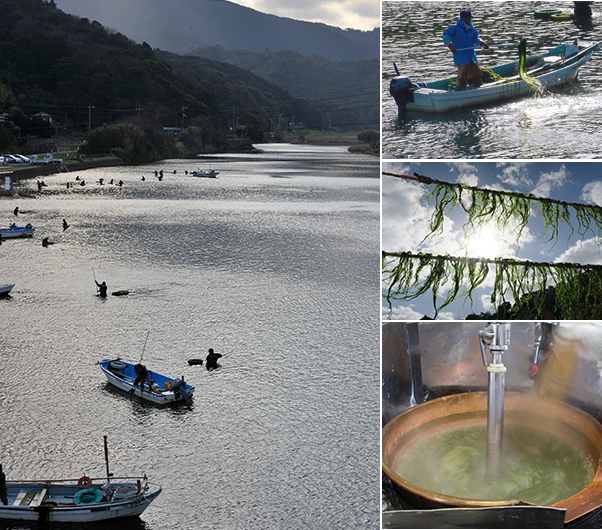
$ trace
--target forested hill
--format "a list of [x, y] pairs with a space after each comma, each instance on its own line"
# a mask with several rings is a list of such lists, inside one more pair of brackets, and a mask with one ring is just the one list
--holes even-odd
[[230, 49], [242, 49], [256, 52], [290, 50], [306, 55], [318, 55], [334, 60], [378, 59], [380, 54], [380, 30], [376, 28], [370, 31], [337, 28], [321, 23], [306, 22], [267, 14], [224, 0], [177, 0], [173, 3], [160, 0], [56, 0], [58, 7], [66, 12], [98, 21], [106, 27], [115, 29], [127, 35], [138, 42], [148, 42], [151, 46], [178, 53], [185, 53], [194, 48], [217, 45]]
[[157, 55], [148, 44], [137, 44], [120, 33], [107, 31], [100, 23], [64, 13], [57, 8], [53, 0], [0, 0], [0, 110], [6, 112], [18, 106], [27, 115], [43, 112], [50, 114], [63, 126], [84, 129], [136, 116], [148, 125], [181, 126], [197, 125], [223, 132], [232, 125], [233, 107], [237, 116], [256, 114], [265, 130], [270, 130], [269, 118], [277, 115], [304, 114], [317, 126], [324, 118], [316, 108], [286, 91], [236, 67], [208, 60], [196, 61], [192, 67], [185, 59]]
[[189, 54], [223, 62], [227, 62], [248, 70], [264, 79], [300, 96], [310, 99], [325, 112], [337, 109], [336, 124], [355, 124], [363, 128], [379, 129], [379, 98], [380, 61], [376, 59], [348, 61], [334, 61], [318, 56], [308, 56], [290, 51], [270, 52], [272, 51], [252, 52], [244, 50], [228, 50], [220, 46], [213, 46], [192, 50]]

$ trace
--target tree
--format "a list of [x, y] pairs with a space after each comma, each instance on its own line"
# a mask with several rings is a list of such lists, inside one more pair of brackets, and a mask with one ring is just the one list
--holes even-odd
[[247, 123], [247, 135], [253, 143], [257, 143], [262, 142], [264, 137], [264, 131], [258, 119], [252, 114], [248, 112], [244, 117]]

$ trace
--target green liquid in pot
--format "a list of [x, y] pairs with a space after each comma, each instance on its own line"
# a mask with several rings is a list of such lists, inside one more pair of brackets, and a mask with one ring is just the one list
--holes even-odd
[[470, 499], [487, 500], [518, 499], [543, 506], [550, 505], [567, 498], [583, 489], [592, 481], [594, 473], [587, 459], [579, 450], [560, 438], [547, 433], [508, 425], [504, 429], [501, 475], [495, 480], [488, 476], [486, 466], [486, 426], [455, 429], [429, 438], [417, 444], [399, 459], [395, 471], [398, 475], [415, 485], [433, 492]]

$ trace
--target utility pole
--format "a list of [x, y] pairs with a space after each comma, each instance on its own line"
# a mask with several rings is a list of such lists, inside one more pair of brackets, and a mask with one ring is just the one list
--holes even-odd
[[91, 129], [91, 110], [96, 107], [92, 106], [89, 102], [88, 108], [89, 112], [89, 121], [88, 126], [89, 132]]
[[134, 109], [138, 111], [138, 117], [140, 121], [141, 115], [141, 110], [142, 110], [144, 109], [140, 107], [136, 107], [138, 108]]
[[188, 107], [182, 106], [182, 121], [181, 126], [183, 130], [184, 128], [184, 118], [185, 118], [188, 116], [183, 112], [188, 109]]

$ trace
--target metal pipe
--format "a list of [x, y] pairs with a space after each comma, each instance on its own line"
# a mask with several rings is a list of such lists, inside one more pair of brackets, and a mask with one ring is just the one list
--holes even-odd
[[505, 378], [506, 368], [503, 363], [503, 354], [508, 348], [510, 340], [510, 324], [498, 323], [492, 323], [486, 328], [480, 331], [479, 335], [484, 364], [486, 364], [486, 355], [485, 350], [489, 349], [492, 355], [492, 362], [487, 366], [488, 376], [487, 440], [487, 469], [492, 478], [497, 476], [501, 468], [502, 442], [503, 434], [504, 406]]

